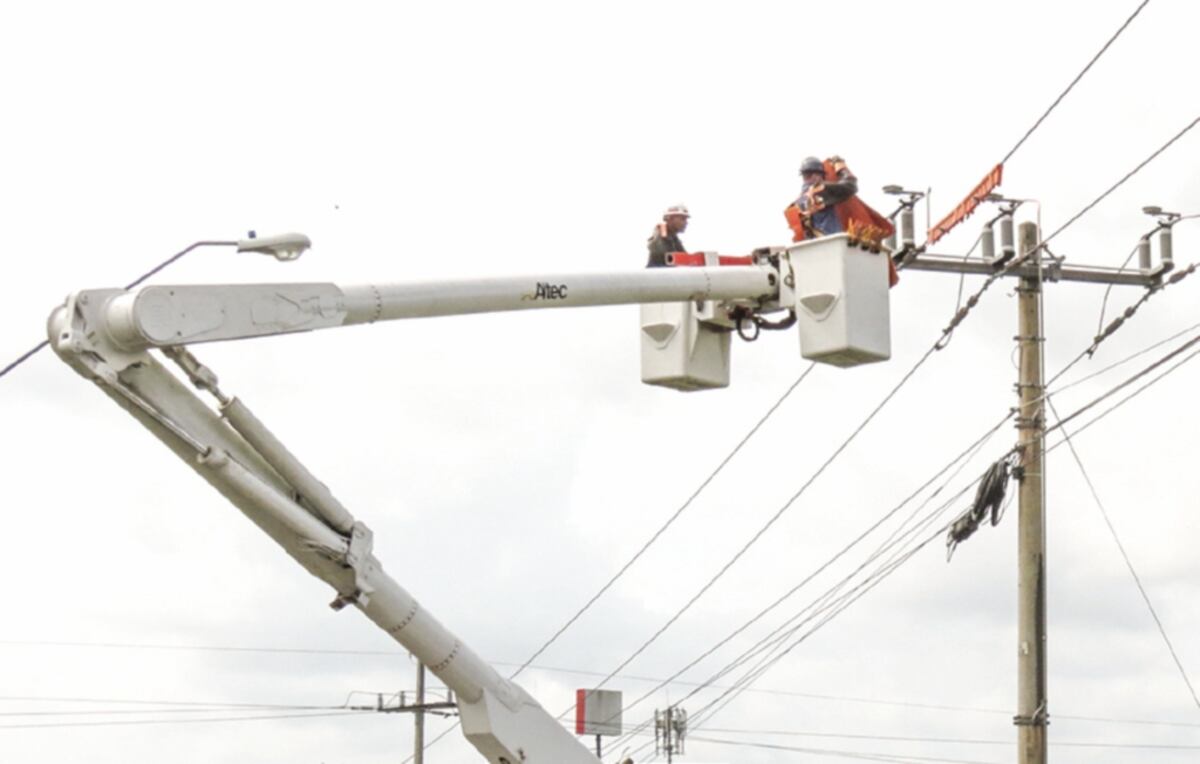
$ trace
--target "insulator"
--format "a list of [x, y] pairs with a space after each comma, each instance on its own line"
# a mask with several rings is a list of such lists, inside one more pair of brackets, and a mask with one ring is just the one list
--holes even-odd
[[1148, 271], [1152, 268], [1151, 255], [1151, 243], [1148, 235], [1144, 235], [1139, 239], [1137, 247], [1139, 267], [1142, 271]]
[[1014, 234], [1014, 222], [1011, 215], [1006, 215], [1000, 219], [1001, 257], [1007, 260], [1015, 255], [1016, 252]]
[[1173, 255], [1172, 232], [1171, 228], [1167, 227], [1162, 230], [1159, 238], [1161, 262], [1165, 266], [1173, 266]]
[[910, 250], [915, 247], [914, 211], [911, 207], [906, 207], [900, 212], [901, 230], [901, 246], [907, 250]]
[[992, 222], [984, 225], [981, 235], [981, 243], [982, 255], [985, 260], [990, 262], [995, 259], [995, 237]]

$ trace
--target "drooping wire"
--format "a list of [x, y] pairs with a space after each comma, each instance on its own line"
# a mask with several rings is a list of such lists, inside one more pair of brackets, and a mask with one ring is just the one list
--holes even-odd
[[[1063, 438], [1076, 464], [1127, 567], [1190, 694], [1196, 706], [1200, 709], [1200, 699], [1156, 610], [1119, 536], [1091, 478], [1083, 464], [1080, 456], [1071, 439], [1070, 433], [1064, 427]], [[1048, 404], [1056, 419], [1060, 418], [1051, 399]]]
[[1140, 13], [1149, 2], [1149, 0], [1144, 0], [1076, 76], [1050, 106], [1027, 131], [1022, 137], [1009, 151], [1001, 161], [1001, 165], [1007, 162], [1059, 104], [1065, 97]]
[[[1109, 298], [1114, 285], [1113, 283], [1109, 283], [1106, 287], [1103, 297], [1097, 327], [1097, 334], [1103, 331], [1106, 309]], [[1131, 250], [1118, 269], [1117, 274], [1123, 272], [1138, 251], [1138, 244]]]

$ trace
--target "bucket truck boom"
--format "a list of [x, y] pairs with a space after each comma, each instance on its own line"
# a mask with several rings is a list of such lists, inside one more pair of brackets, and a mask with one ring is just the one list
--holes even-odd
[[[341, 287], [330, 283], [142, 287], [136, 290], [97, 289], [75, 292], [48, 319], [48, 334], [53, 349], [74, 370], [97, 385], [254, 522], [306, 570], [335, 589], [334, 609], [353, 605], [420, 660], [456, 694], [465, 736], [491, 764], [595, 764], [597, 758], [518, 685], [504, 678], [428, 612], [386, 572], [372, 550], [372, 533], [253, 414], [244, 402], [222, 390], [216, 374], [198, 360], [186, 346], [398, 319], [509, 310], [624, 304], [689, 306], [685, 315], [657, 316], [642, 330], [650, 339], [650, 353], [671, 348], [672, 321], [692, 322], [682, 353], [693, 354], [701, 333], [729, 333], [733, 315], [756, 315], [760, 311], [805, 309], [804, 295], [799, 295], [788, 250], [733, 266], [681, 267], [606, 274], [564, 275]], [[193, 387], [215, 399], [211, 405], [159, 360], [159, 353], [177, 365]], [[840, 295], [809, 295], [825, 317]], [[680, 388], [694, 387], [685, 368]], [[281, 259], [293, 259], [299, 252], [290, 248]]]

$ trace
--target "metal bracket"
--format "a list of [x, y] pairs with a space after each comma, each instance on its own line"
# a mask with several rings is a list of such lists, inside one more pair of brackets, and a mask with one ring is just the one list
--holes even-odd
[[354, 572], [355, 591], [347, 594], [341, 594], [330, 603], [330, 607], [335, 610], [340, 610], [350, 604], [358, 604], [361, 608], [366, 606], [374, 589], [368, 579], [368, 570], [371, 564], [373, 545], [373, 532], [362, 522], [357, 521], [353, 524], [348, 548], [343, 563]]
[[1030, 716], [1017, 715], [1013, 717], [1013, 723], [1015, 726], [1038, 727], [1048, 727], [1050, 723], [1048, 714], [1044, 704]]

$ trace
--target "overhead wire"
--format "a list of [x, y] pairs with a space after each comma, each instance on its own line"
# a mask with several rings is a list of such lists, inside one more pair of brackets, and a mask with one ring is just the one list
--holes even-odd
[[[869, 559], [786, 622], [711, 676], [681, 699], [671, 704], [676, 707], [691, 698], [707, 686], [711, 686], [735, 668], [745, 663], [757, 653], [764, 653], [764, 643], [768, 652], [777, 653], [769, 665], [773, 665], [784, 655], [864, 594], [876, 584], [909, 559], [924, 545], [944, 532], [944, 527], [906, 555], [896, 556], [840, 599], [830, 599], [867, 566], [881, 555], [883, 550], [877, 550]], [[689, 724], [693, 729], [703, 721], [705, 711], [728, 697], [725, 705], [749, 688], [747, 677], [758, 678], [768, 667], [761, 663], [730, 686], [716, 699], [692, 715]], [[780, 654], [778, 647], [807, 623], [829, 612], [832, 608], [833, 612]], [[935, 518], [973, 486], [977, 479], [946, 501], [930, 518]], [[928, 525], [928, 521], [917, 526], [904, 535], [911, 535]], [[796, 625], [795, 620], [809, 612], [809, 616]], [[902, 540], [893, 540], [891, 546], [899, 545]], [[768, 654], [767, 659], [774, 657]]]
[[[1137, 396], [1196, 357], [1200, 352], [1200, 348], [1189, 354], [1168, 369], [1152, 379], [1101, 413], [1077, 428], [1073, 435], [1077, 436], [1124, 405]], [[1060, 441], [1047, 449], [1047, 453], [1059, 447], [1064, 441]]]
[[[1179, 350], [1175, 350], [1177, 351], [1172, 351], [1172, 353], [1168, 354], [1168, 356], [1164, 359], [1156, 362], [1149, 367], [1148, 368], [1148, 369], [1141, 372], [1133, 378], [1133, 379], [1137, 379], [1140, 378], [1146, 374], [1149, 370], [1154, 370], [1152, 369], [1157, 368], [1162, 365], [1163, 360], [1165, 360], [1176, 356], [1181, 351]], [[781, 655], [780, 655], [774, 659], [770, 664], [762, 666], [757, 675], [760, 676], [761, 676], [761, 674], [765, 672], [766, 669], [780, 658], [783, 656]], [[1172, 371], [1180, 365], [1182, 365], [1183, 362], [1186, 362], [1188, 359], [1184, 359], [1186, 360], [1182, 362], [1166, 372], [1162, 375], [1163, 377], [1164, 376]], [[1127, 386], [1130, 380], [1126, 380], [1128, 381], [1121, 383], [1121, 385], [1119, 385], [1117, 389], [1123, 388], [1123, 387]], [[1128, 400], [1134, 396], [1131, 395], [1121, 402], [1122, 403], [1117, 405], [1120, 405], [1127, 401]], [[1195, 356], [1196, 354], [1200, 353], [1200, 351], [1196, 351], [1198, 352], [1192, 354], [1189, 358], [1190, 359], [1191, 358]], [[791, 648], [795, 646], [795, 644], [798, 644], [798, 642], [796, 642], [790, 647], [788, 648], [789, 652]], [[1102, 398], [1107, 397], [1108, 397], [1109, 394], [1106, 393]], [[1093, 404], [1089, 404], [1086, 408], [1091, 408], [1089, 407]], [[1194, 340], [1190, 342], [1193, 343], [1196, 341]], [[1153, 382], [1152, 382], [1148, 384], [1153, 384]], [[928, 543], [928, 539], [927, 541], [924, 543]], [[1053, 449], [1048, 449], [1048, 451], [1051, 450]], [[747, 675], [747, 679], [749, 676], [750, 675]], [[1199, 339], [1200, 339], [1200, 338], [1196, 338]], [[1160, 377], [1158, 378], [1161, 378], [1161, 376]]]
[[273, 714], [253, 716], [237, 716], [214, 718], [185, 718], [64, 722], [0, 724], [0, 729], [28, 729], [145, 726], [175, 724], [201, 724], [235, 722], [338, 717], [353, 716], [371, 716], [370, 712], [351, 710], [288, 714]]
[[[989, 745], [1012, 746], [1012, 740], [926, 737], [804, 731], [791, 730], [708, 728], [706, 732], [721, 734], [740, 734], [761, 736], [804, 737], [895, 742], [905, 742], [952, 745]], [[1052, 741], [1049, 745], [1061, 747], [1127, 749], [1155, 749], [1200, 750], [1200, 745], [1087, 741]]]
[[783, 745], [774, 743], [728, 740], [716, 738], [689, 736], [689, 740], [713, 744], [809, 754], [866, 761], [887, 762], [899, 764], [991, 764], [980, 760], [870, 752], [862, 752]]
[[[965, 466], [970, 456], [985, 444], [1010, 417], [1006, 416], [965, 449], [907, 497], [856, 537], [830, 558], [783, 594], [676, 672], [622, 708], [622, 713], [629, 711], [727, 644], [747, 629], [780, 606], [827, 569], [896, 514], [916, 497], [957, 464]], [[702, 689], [717, 680], [710, 679], [709, 682], [695, 685]], [[931, 495], [936, 496], [940, 489]]]
[[816, 367], [815, 361], [801, 373], [743, 437], [676, 510], [594, 595], [527, 659], [511, 674], [509, 678], [515, 678], [548, 648], [624, 575], [663, 534], [692, 504], [695, 500], [713, 481], [790, 396]]
[[[1132, 379], [1138, 379], [1145, 376], [1144, 375], [1149, 372], [1147, 371], [1152, 371], [1153, 368], [1156, 368], [1163, 364], [1163, 360], [1160, 360], [1155, 363], [1150, 367], [1144, 371], [1141, 372]], [[1111, 368], [1120, 365], [1120, 363], [1122, 363], [1126, 362], [1134, 357], [1146, 353], [1147, 349], [1143, 349], [1145, 350], [1141, 350], [1137, 353], [1132, 356], [1130, 356], [1130, 359], [1125, 359], [1112, 365], [1107, 368]], [[1151, 348], [1158, 347], [1164, 343], [1169, 341], [1169, 339], [1177, 337], [1188, 330], [1184, 330], [1184, 332], [1177, 332], [1176, 335], [1175, 335], [1170, 338], [1166, 339], [1166, 341], [1159, 341], [1158, 343], [1154, 343], [1154, 345], [1151, 345]], [[1059, 373], [1055, 375], [1055, 379], [1060, 378], [1062, 374], [1066, 372], [1069, 367], [1074, 365], [1074, 361], [1071, 363]], [[1167, 356], [1165, 360], [1169, 360], [1171, 358], [1169, 357], [1174, 357], [1180, 353], [1180, 349], [1175, 351], [1171, 351], [1173, 352]], [[758, 671], [757, 675], [761, 675], [763, 671], [767, 669], [765, 668], [769, 668], [769, 663], [768, 666], [761, 666], [761, 670], [758, 670]], [[1118, 386], [1118, 390], [1120, 387], [1127, 386], [1131, 380], [1127, 380], [1126, 383], [1122, 383], [1122, 385]], [[694, 696], [695, 692], [689, 693], [689, 697]], [[924, 546], [924, 543], [928, 543], [931, 539], [925, 541], [922, 546]], [[781, 655], [777, 657], [776, 656], [775, 661], [778, 661], [778, 657], [782, 657]], [[735, 685], [734, 683], [734, 687], [737, 687], [738, 682], [737, 681]], [[719, 673], [719, 674], [715, 676], [721, 676], [721, 673]], [[1102, 371], [1106, 371], [1106, 369], [1102, 369]], [[1172, 372], [1175, 369], [1171, 369]], [[789, 651], [792, 648], [788, 648]], [[1200, 339], [1200, 338], [1196, 338], [1196, 339]], [[1075, 384], [1077, 383], [1073, 383], [1073, 385]], [[733, 691], [736, 692], [736, 690]], [[1196, 341], [1191, 341], [1194, 342]], [[961, 496], [961, 491], [960, 494]]]
[[1040, 245], [1043, 249], [1047, 243], [1056, 237], [1116, 190], [1196, 126], [1200, 121], [1200, 116], [1198, 116], [1155, 151], [1078, 212], [1042, 241]]
[[1143, 0], [1134, 11], [1084, 67], [1035, 122], [1001, 160], [1001, 164], [1006, 163], [1036, 130], [1074, 87], [1142, 11], [1150, 0]]
[[932, 346], [888, 393], [883, 399], [803, 484], [751, 537], [711, 578], [654, 633], [626, 658], [592, 690], [599, 689], [641, 654], [681, 617], [733, 567], [765, 534], [850, 444], [887, 404], [933, 353], [937, 348]]
[[[652, 535], [628, 561], [573, 615], [565, 623], [510, 675], [510, 679], [516, 677], [547, 649], [610, 589], [692, 504], [695, 500], [723, 470], [816, 367], [815, 361], [800, 374], [766, 412], [700, 484], [685, 501]], [[456, 728], [457, 724], [432, 739], [424, 745], [423, 750], [427, 750]], [[409, 756], [402, 764], [407, 764], [416, 756]], [[604, 680], [611, 680], [611, 675]]]
[[1192, 338], [1127, 379], [1080, 407], [1054, 425], [1046, 429], [1044, 434], [1047, 435], [1056, 431], [1121, 390], [1141, 379], [1187, 350], [1200, 343], [1200, 335]]
[[[821, 607], [774, 641], [770, 651], [763, 655], [758, 664], [745, 673], [742, 678], [734, 682], [733, 689], [725, 691], [693, 716], [694, 726], [698, 726], [733, 701], [753, 683], [797, 647], [907, 562], [932, 541], [942, 536], [951, 524], [947, 523], [919, 543], [906, 550], [897, 550], [889, 560], [848, 591], [822, 603]], [[798, 637], [794, 637], [798, 630], [818, 617], [822, 618]], [[783, 646], [788, 638], [793, 641]]]
[[[1010, 272], [1015, 268], [1023, 263], [1033, 254], [1045, 248], [1049, 241], [1056, 237], [1076, 222], [1108, 196], [1135, 175], [1193, 128], [1197, 122], [1200, 122], [1200, 117], [1198, 117], [1160, 147], [1115, 183], [1103, 192], [1095, 199], [1057, 228], [1053, 233], [1041, 240], [1036, 248], [1020, 257], [1014, 259], [1001, 270], [991, 275], [982, 286], [968, 301], [966, 306], [959, 309], [950, 324], [943, 331], [942, 336], [932, 349], [937, 350], [943, 348], [957, 326], [975, 305], [982, 294], [994, 281]], [[923, 363], [930, 353], [928, 353], [918, 363], [918, 367]], [[922, 547], [929, 542], [932, 538], [921, 544]], [[1140, 11], [1141, 7], [1134, 14]]]
[[[740, 683], [745, 684], [757, 677], [762, 675], [767, 669], [785, 655], [786, 655], [786, 651], [781, 654], [779, 654], [771, 659], [769, 663], [763, 664], [760, 663], [760, 666], [756, 668], [754, 674], [749, 673], [743, 677], [743, 679], [738, 682], [735, 682], [735, 687]], [[1149, 383], [1141, 389], [1144, 389], [1159, 379], [1175, 370], [1181, 365], [1195, 356], [1195, 355], [1200, 354], [1200, 351], [1196, 351], [1189, 356], [1174, 367], [1165, 372], [1153, 381]], [[1163, 361], [1161, 360], [1156, 362], [1149, 367], [1145, 370], [1134, 377], [1134, 379], [1140, 378], [1146, 374], [1150, 370], [1157, 368], [1161, 365]], [[703, 723], [704, 717], [697, 718], [697, 715], [693, 715], [692, 719], [694, 720], [694, 726]], [[1134, 393], [1126, 398], [1120, 402], [1117, 406], [1122, 405], [1138, 393]], [[801, 640], [798, 640], [788, 647], [787, 651], [789, 651], [802, 641], [804, 637], [802, 637]], [[737, 690], [734, 690], [732, 696], [722, 706], [726, 705], [733, 700], [736, 696]], [[1181, 351], [1177, 350], [1174, 351], [1166, 357], [1168, 359], [1177, 355]], [[1128, 381], [1122, 383], [1118, 387], [1118, 389], [1127, 386]], [[903, 559], [908, 559], [916, 550], [914, 549]], [[933, 537], [932, 537], [923, 542], [921, 546], [923, 546], [931, 541]], [[706, 708], [706, 709], [712, 707], [713, 703], [710, 703]], [[728, 696], [732, 694], [727, 691], [724, 695]], [[709, 717], [711, 717], [712, 713], [715, 713], [715, 711], [711, 713], [710, 712]], [[1104, 394], [1106, 395], [1101, 397], [1108, 397], [1108, 394]], [[718, 700], [713, 702], [720, 702], [720, 697]], [[703, 708], [700, 713], [703, 714], [704, 710]], [[935, 534], [934, 537], [940, 534], [939, 530], [939, 534]], [[1161, 342], [1155, 344], [1162, 344]], [[829, 621], [827, 618], [825, 622]], [[1088, 405], [1089, 409], [1091, 404]], [[1105, 412], [1106, 415], [1109, 412]], [[1053, 450], [1052, 448], [1047, 450]], [[720, 711], [719, 707], [717, 710]], [[1141, 390], [1137, 391], [1140, 392]], [[1189, 685], [1190, 688], [1190, 682]]]

